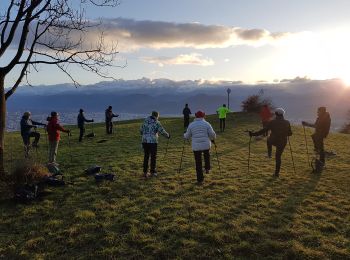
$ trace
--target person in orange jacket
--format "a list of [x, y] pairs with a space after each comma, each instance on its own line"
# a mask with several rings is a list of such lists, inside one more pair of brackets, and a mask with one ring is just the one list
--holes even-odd
[[70, 134], [70, 130], [65, 129], [59, 124], [58, 119], [58, 113], [53, 111], [52, 113], [51, 111], [51, 117], [46, 118], [48, 122], [47, 126], [47, 130], [49, 142], [49, 163], [57, 164], [56, 163], [56, 159], [59, 141], [60, 141], [60, 131]]
[[[263, 105], [261, 109], [259, 114], [261, 119], [263, 129], [264, 128], [265, 128], [270, 121], [271, 121], [273, 114], [272, 114], [270, 109], [268, 105], [266, 104], [264, 105]], [[268, 134], [268, 132], [266, 132], [262, 135], [266, 137]]]

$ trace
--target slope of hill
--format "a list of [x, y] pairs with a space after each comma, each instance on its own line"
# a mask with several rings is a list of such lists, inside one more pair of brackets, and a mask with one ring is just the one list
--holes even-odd
[[[291, 141], [296, 169], [294, 174], [288, 146], [283, 155], [281, 178], [273, 178], [274, 161], [265, 158], [266, 150], [264, 141], [251, 141], [251, 167], [248, 175], [247, 168], [248, 144], [246, 129], [258, 129], [260, 125], [257, 118], [251, 115], [237, 113], [229, 115], [227, 132], [218, 135], [217, 150], [222, 172], [219, 172], [214, 148], [211, 153], [212, 172], [206, 176], [203, 186], [196, 186], [193, 154], [189, 145], [185, 143], [182, 173], [177, 173], [184, 143], [182, 137], [182, 120], [177, 118], [161, 119], [162, 124], [172, 135], [166, 155], [166, 139], [160, 139], [158, 158], [159, 176], [145, 181], [141, 177], [143, 155], [139, 140], [139, 120], [120, 122], [113, 136], [105, 136], [103, 125], [95, 126], [96, 137], [80, 144], [77, 140], [78, 130], [73, 126], [73, 136], [70, 140], [63, 134], [57, 158], [61, 168], [74, 184], [59, 188], [49, 188], [50, 192], [39, 201], [27, 205], [15, 204], [3, 195], [0, 204], [0, 258], [11, 259], [19, 258], [106, 259], [150, 259], [183, 258], [192, 259], [273, 258], [350, 259], [350, 168], [349, 135], [331, 134], [326, 140], [326, 148], [337, 152], [337, 156], [327, 160], [327, 168], [321, 175], [311, 174], [307, 161], [303, 130], [294, 126]], [[10, 170], [21, 161], [23, 150], [19, 133], [12, 133], [6, 136], [7, 150], [7, 166]], [[84, 176], [83, 169], [95, 164], [101, 165], [104, 172], [115, 172], [118, 176], [116, 181], [96, 184], [92, 177]], [[37, 155], [32, 153], [33, 160], [44, 162], [47, 152], [44, 137]], [[207, 118], [218, 130], [218, 120], [212, 115]], [[311, 130], [307, 130], [308, 142], [311, 145]]]

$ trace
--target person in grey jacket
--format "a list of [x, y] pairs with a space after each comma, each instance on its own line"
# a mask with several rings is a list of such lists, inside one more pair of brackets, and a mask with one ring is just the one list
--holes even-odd
[[211, 147], [211, 142], [214, 142], [216, 135], [211, 125], [204, 119], [205, 113], [201, 111], [195, 112], [195, 118], [193, 122], [188, 126], [187, 130], [184, 135], [184, 139], [192, 139], [192, 149], [194, 154], [195, 160], [197, 179], [197, 181], [199, 184], [203, 182], [204, 178], [202, 164], [202, 153], [204, 156], [205, 170], [208, 174], [211, 168], [210, 165], [210, 155], [209, 151]]

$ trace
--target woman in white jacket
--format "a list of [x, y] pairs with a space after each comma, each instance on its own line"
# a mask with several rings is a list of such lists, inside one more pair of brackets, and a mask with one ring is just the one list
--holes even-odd
[[203, 173], [202, 162], [202, 153], [204, 154], [205, 170], [208, 174], [210, 170], [210, 155], [209, 151], [211, 147], [211, 142], [216, 138], [216, 134], [213, 129], [211, 125], [204, 119], [205, 113], [201, 111], [195, 112], [195, 118], [193, 122], [188, 126], [187, 130], [184, 135], [184, 139], [188, 139], [192, 138], [192, 149], [194, 153], [196, 167], [197, 179], [197, 183], [202, 183], [204, 179]]

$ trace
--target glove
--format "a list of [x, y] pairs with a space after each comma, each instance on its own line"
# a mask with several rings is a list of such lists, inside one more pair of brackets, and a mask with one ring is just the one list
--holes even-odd
[[305, 126], [306, 126], [307, 123], [304, 121], [302, 121], [302, 125]]
[[168, 134], [168, 139], [170, 139], [170, 134]]
[[67, 134], [69, 135], [67, 136], [72, 136], [71, 131], [72, 130], [68, 130]]
[[253, 135], [253, 132], [252, 131], [248, 131], [250, 137], [254, 136]]
[[212, 143], [215, 144], [215, 140], [211, 140]]

